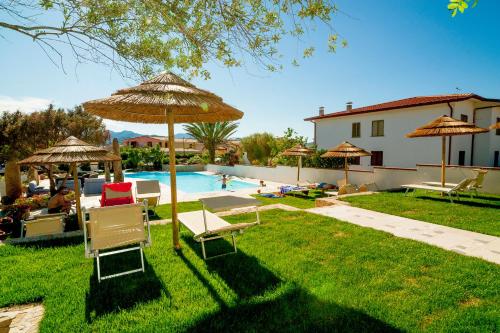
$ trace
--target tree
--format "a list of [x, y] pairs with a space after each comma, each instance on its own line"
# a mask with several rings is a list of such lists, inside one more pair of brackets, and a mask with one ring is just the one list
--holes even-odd
[[[6, 187], [12, 189], [8, 191], [14, 196], [18, 196], [18, 189], [20, 182], [18, 179], [19, 172], [16, 163], [17, 160], [28, 156], [36, 150], [46, 148], [63, 139], [70, 135], [73, 135], [86, 141], [93, 144], [103, 144], [105, 136], [105, 128], [101, 119], [91, 114], [84, 112], [81, 107], [66, 111], [62, 109], [55, 109], [51, 104], [47, 110], [26, 114], [19, 112], [3, 112], [0, 117], [0, 162], [6, 161], [10, 167], [8, 169], [10, 173], [6, 179]], [[51, 181], [51, 189], [56, 188], [52, 178], [53, 177], [49, 177]]]
[[469, 8], [469, 4], [472, 3], [471, 8], [474, 8], [477, 4], [479, 0], [450, 0], [448, 6], [448, 8], [451, 12], [452, 17], [455, 17], [458, 12], [462, 13], [463, 14], [466, 9]]
[[217, 146], [227, 142], [231, 136], [235, 133], [239, 125], [237, 122], [225, 121], [226, 122], [206, 123], [193, 123], [184, 125], [184, 130], [195, 139], [204, 144], [204, 146], [208, 153], [210, 163], [215, 163], [215, 153]]
[[248, 136], [242, 139], [241, 142], [244, 152], [246, 152], [248, 158], [252, 164], [258, 164], [265, 165], [269, 164], [270, 160], [277, 154], [277, 151], [273, 149], [276, 145], [274, 136], [270, 133], [265, 132], [263, 133], [256, 133]]
[[[89, 0], [85, 1], [63, 0], [12, 0], [0, 3], [0, 30], [16, 32], [30, 39], [39, 46], [54, 64], [63, 68], [63, 52], [70, 50], [77, 62], [88, 62], [103, 63], [117, 69], [122, 75], [135, 74], [146, 77], [160, 68], [209, 77], [209, 73], [204, 67], [208, 62], [215, 61], [227, 67], [240, 66], [250, 59], [271, 71], [279, 69], [283, 60], [277, 48], [283, 38], [289, 36], [301, 42], [305, 33], [316, 29], [318, 25], [325, 25], [329, 31], [325, 48], [334, 53], [339, 44], [346, 46], [345, 40], [340, 42], [339, 35], [331, 25], [333, 15], [339, 11], [332, 0], [316, 0], [312, 1], [294, 0], [259, 1], [247, 0], [195, 0], [185, 1], [123, 0]], [[310, 57], [314, 51], [314, 45], [302, 45], [302, 57]], [[294, 64], [298, 63], [296, 59], [289, 59]]]

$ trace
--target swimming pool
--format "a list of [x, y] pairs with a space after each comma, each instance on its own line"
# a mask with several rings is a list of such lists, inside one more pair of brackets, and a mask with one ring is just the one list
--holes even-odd
[[[177, 183], [177, 187], [180, 191], [188, 193], [207, 192], [221, 191], [221, 177], [217, 175], [210, 175], [193, 172], [178, 172], [176, 177]], [[162, 183], [170, 186], [170, 172], [137, 172], [135, 173], [126, 173], [124, 178], [136, 178], [158, 180]], [[258, 185], [231, 178], [228, 183], [227, 190], [235, 190], [253, 188], [259, 187]]]

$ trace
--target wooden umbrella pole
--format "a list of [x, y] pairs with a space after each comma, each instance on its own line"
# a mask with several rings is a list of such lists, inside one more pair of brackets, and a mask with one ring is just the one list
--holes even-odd
[[348, 168], [347, 157], [345, 157], [345, 161], [344, 165], [345, 171], [345, 183], [347, 186], [348, 182]]
[[74, 187], [75, 197], [76, 203], [77, 217], [78, 223], [80, 230], [83, 230], [83, 225], [81, 213], [81, 212], [80, 191], [78, 179], [78, 174], [77, 167], [76, 163], [72, 163], [71, 165], [73, 169]]
[[446, 143], [446, 137], [444, 136], [442, 136], [442, 152], [441, 171], [441, 186], [444, 187], [445, 187], [445, 169]]
[[170, 177], [171, 199], [172, 226], [173, 230], [173, 247], [177, 250], [181, 248], [179, 240], [179, 230], [177, 216], [177, 203], [176, 180], [175, 151], [174, 123], [173, 111], [167, 109], [168, 133], [169, 162]]
[[299, 156], [298, 164], [297, 177], [297, 181], [299, 184], [300, 180], [300, 169], [302, 165], [302, 156]]

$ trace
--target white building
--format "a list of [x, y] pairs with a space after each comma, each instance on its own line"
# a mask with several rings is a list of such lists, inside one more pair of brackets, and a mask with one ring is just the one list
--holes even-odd
[[[454, 118], [473, 123], [480, 127], [487, 128], [492, 124], [500, 121], [500, 99], [491, 99], [472, 94], [453, 94], [449, 95], [425, 96], [410, 98], [357, 108], [353, 108], [351, 102], [347, 103], [346, 110], [326, 114], [321, 106], [317, 116], [306, 118], [305, 121], [311, 121], [314, 125], [314, 141], [319, 149], [327, 149], [335, 146], [343, 141], [348, 141], [355, 145], [372, 152], [372, 157], [362, 157], [359, 162], [361, 167], [365, 169], [376, 165], [391, 167], [414, 167], [418, 164], [438, 164], [441, 160], [441, 142], [439, 137], [419, 138], [405, 138], [406, 134], [442, 115], [450, 116]], [[471, 165], [496, 167], [500, 166], [500, 131], [493, 130], [483, 134], [447, 137], [447, 161], [449, 165]]]

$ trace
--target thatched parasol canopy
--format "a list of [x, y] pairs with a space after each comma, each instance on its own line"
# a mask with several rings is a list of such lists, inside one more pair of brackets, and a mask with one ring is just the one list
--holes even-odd
[[173, 123], [215, 122], [242, 119], [243, 113], [235, 108], [223, 102], [222, 98], [210, 92], [198, 88], [172, 73], [163, 73], [134, 87], [119, 90], [109, 97], [86, 102], [82, 104], [86, 111], [107, 119], [122, 121], [146, 123], [168, 124], [167, 111], [173, 111]]
[[492, 129], [500, 129], [500, 122], [497, 122], [497, 123], [490, 126], [489, 128]]
[[320, 156], [323, 158], [344, 158], [345, 182], [348, 185], [348, 158], [356, 157], [369, 156], [372, 154], [346, 141], [345, 141], [335, 147], [330, 149], [325, 153]]
[[445, 187], [445, 167], [446, 145], [446, 136], [465, 135], [476, 134], [488, 132], [488, 129], [478, 127], [471, 123], [464, 122], [445, 115], [443, 115], [410, 133], [405, 136], [409, 138], [422, 137], [431, 137], [442, 136], [442, 150], [441, 173], [441, 186]]
[[314, 150], [303, 146], [304, 145], [299, 144], [295, 146], [286, 150], [283, 152], [282, 153], [283, 156], [308, 156], [314, 153]]
[[20, 164], [62, 164], [81, 163], [105, 161], [119, 161], [121, 158], [110, 153], [108, 151], [105, 147], [99, 147], [91, 145], [73, 136], [71, 136], [57, 143], [52, 147], [37, 151], [31, 156], [17, 163]]
[[330, 157], [346, 158], [366, 156], [370, 156], [371, 154], [363, 149], [355, 146], [345, 140], [344, 142], [335, 147], [330, 149], [325, 153], [320, 156], [324, 158]]
[[436, 119], [423, 126], [418, 128], [414, 131], [405, 136], [409, 138], [420, 137], [447, 136], [464, 135], [483, 133], [488, 131], [487, 129], [476, 127], [474, 124], [465, 122], [444, 115]]
[[81, 213], [80, 190], [78, 184], [78, 175], [76, 165], [79, 163], [106, 161], [120, 161], [121, 158], [108, 152], [105, 147], [99, 147], [91, 145], [73, 136], [71, 136], [57, 143], [52, 147], [37, 151], [30, 157], [29, 157], [17, 163], [22, 164], [30, 165], [37, 164], [71, 164], [73, 167], [74, 184], [77, 213], [77, 217], [80, 228], [83, 226], [82, 222]]
[[[107, 119], [122, 121], [146, 123], [168, 123], [169, 161], [175, 161], [175, 145], [169, 143], [174, 143], [174, 123], [216, 122], [241, 119], [244, 113], [223, 102], [222, 98], [210, 92], [198, 88], [174, 74], [166, 72], [137, 86], [119, 90], [109, 97], [83, 103], [84, 110]], [[175, 249], [180, 249], [179, 234], [177, 215], [177, 199], [175, 163], [170, 163], [170, 179], [172, 214], [173, 242]]]
[[297, 176], [297, 182], [300, 182], [300, 170], [302, 166], [302, 157], [308, 156], [314, 153], [314, 150], [306, 147], [300, 144], [288, 149], [281, 153], [281, 155], [286, 156], [297, 156], [299, 159], [298, 158]]

